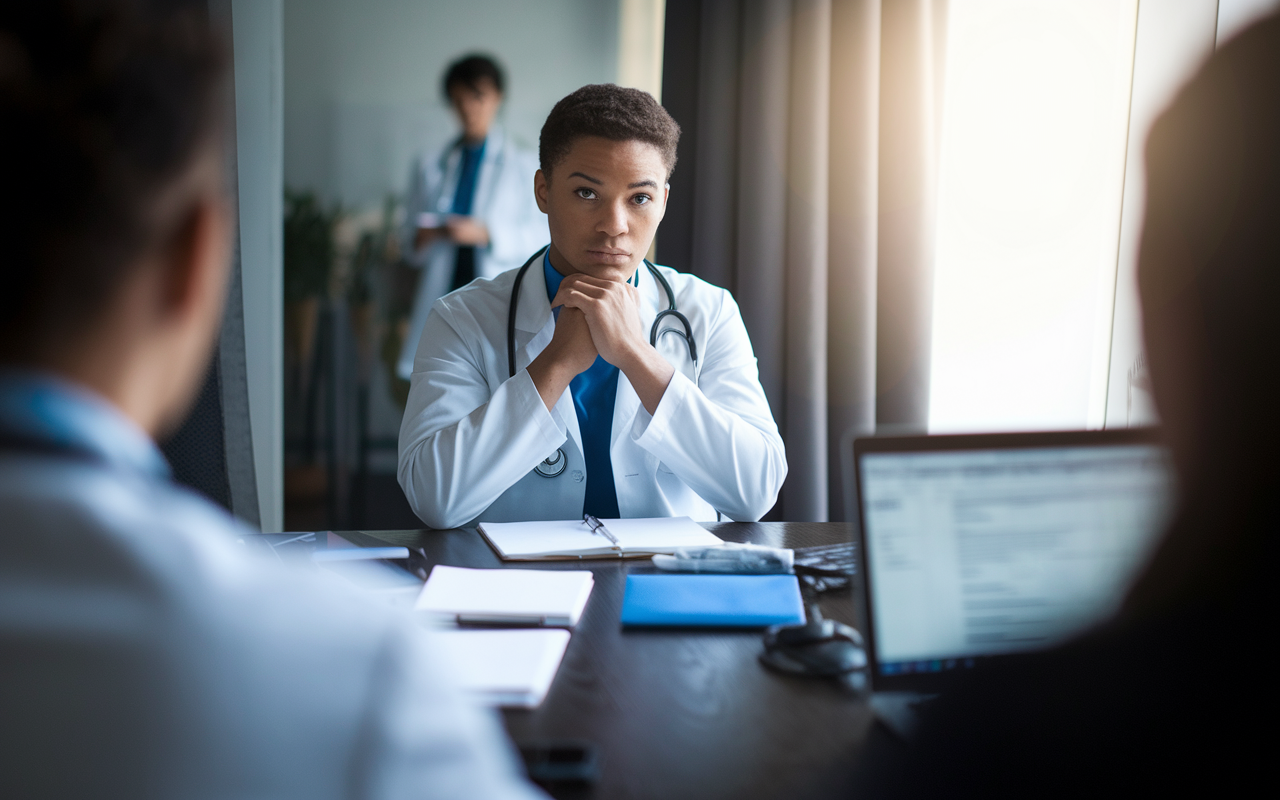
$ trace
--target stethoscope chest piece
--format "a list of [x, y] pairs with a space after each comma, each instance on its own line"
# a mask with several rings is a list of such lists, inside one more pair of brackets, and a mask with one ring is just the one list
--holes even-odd
[[557, 448], [556, 452], [538, 464], [534, 469], [537, 474], [545, 478], [553, 478], [557, 477], [563, 473], [567, 466], [567, 458], [565, 453], [562, 448]]

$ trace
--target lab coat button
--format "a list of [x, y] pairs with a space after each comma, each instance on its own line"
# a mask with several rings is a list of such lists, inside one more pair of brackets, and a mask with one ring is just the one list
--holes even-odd
[[579, 483], [583, 482], [585, 479], [584, 473], [580, 470], [572, 470], [570, 474], [573, 481]]

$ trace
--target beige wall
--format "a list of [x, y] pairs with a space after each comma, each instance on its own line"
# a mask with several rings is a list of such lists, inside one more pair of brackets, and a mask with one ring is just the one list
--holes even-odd
[[555, 101], [582, 84], [617, 80], [619, 21], [619, 3], [599, 0], [467, 0], [284, 0], [284, 181], [289, 188], [312, 188], [349, 207], [375, 207], [388, 191], [402, 192], [414, 153], [435, 152], [457, 132], [439, 88], [442, 71], [451, 60], [474, 49], [490, 53], [502, 60], [508, 75], [508, 100], [502, 116], [509, 131], [533, 147], [543, 120]]

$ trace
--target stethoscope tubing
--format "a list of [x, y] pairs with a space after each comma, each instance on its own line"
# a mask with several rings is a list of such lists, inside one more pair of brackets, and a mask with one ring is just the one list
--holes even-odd
[[[693, 364], [697, 364], [697, 348], [690, 321], [677, 309], [672, 288], [660, 271], [646, 258], [644, 264], [655, 279], [662, 286], [668, 300], [668, 308], [658, 313], [651, 327], [650, 336], [650, 345], [656, 347], [658, 335], [673, 332], [685, 339]], [[514, 377], [516, 373], [515, 328], [520, 289], [525, 275], [532, 264], [546, 253], [549, 246], [539, 250], [520, 267], [514, 279], [508, 313], [507, 342], [509, 377]], [[667, 316], [674, 317], [683, 325], [683, 332], [673, 328], [660, 329], [660, 322]]]

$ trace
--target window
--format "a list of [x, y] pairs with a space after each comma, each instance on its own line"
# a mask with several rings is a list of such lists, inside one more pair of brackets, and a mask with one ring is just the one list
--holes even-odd
[[1104, 419], [1138, 5], [1137, 0], [953, 0], [950, 7], [938, 197], [938, 235], [935, 273], [929, 427], [934, 431], [1099, 427]]

